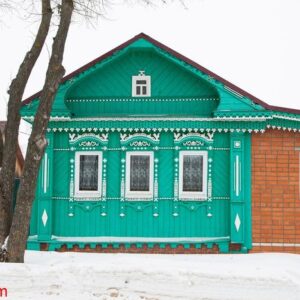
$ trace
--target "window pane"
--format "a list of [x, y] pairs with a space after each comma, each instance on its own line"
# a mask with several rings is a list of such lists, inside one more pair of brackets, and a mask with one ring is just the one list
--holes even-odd
[[130, 157], [130, 191], [149, 191], [150, 168], [150, 157], [145, 155], [134, 155]]
[[183, 191], [188, 192], [202, 192], [203, 190], [203, 156], [199, 155], [184, 155], [183, 158]]
[[80, 165], [79, 186], [79, 190], [82, 191], [97, 191], [98, 189], [98, 159], [99, 159], [98, 155], [80, 155]]
[[140, 95], [141, 93], [141, 87], [140, 86], [136, 86], [136, 95]]
[[137, 79], [136, 84], [146, 84], [147, 83], [146, 80], [138, 80]]
[[142, 94], [145, 95], [147, 94], [147, 87], [146, 86], [142, 86]]

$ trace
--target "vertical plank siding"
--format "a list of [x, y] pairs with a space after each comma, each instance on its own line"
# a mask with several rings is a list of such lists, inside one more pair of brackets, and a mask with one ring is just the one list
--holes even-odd
[[[108, 151], [107, 176], [107, 217], [100, 216], [100, 206], [88, 211], [76, 206], [73, 218], [68, 216], [69, 183], [68, 179], [70, 174], [69, 151], [55, 151], [53, 186], [53, 235], [58, 236], [116, 236], [149, 237], [199, 237], [228, 236], [228, 199], [215, 199], [212, 204], [213, 218], [207, 218], [205, 200], [203, 206], [193, 211], [188, 207], [200, 205], [199, 201], [189, 201], [180, 206], [179, 216], [175, 218], [172, 214], [174, 191], [174, 165], [173, 150], [160, 150], [159, 157], [159, 199], [159, 217], [153, 217], [151, 201], [127, 201], [126, 214], [123, 218], [119, 216], [120, 208], [120, 150]], [[216, 151], [213, 175], [214, 179], [213, 190], [213, 197], [229, 197], [229, 181], [226, 175], [229, 167], [228, 163], [229, 157], [228, 151]], [[160, 147], [173, 147], [173, 133], [163, 133], [161, 136]], [[66, 150], [68, 136], [64, 132], [56, 135], [55, 146]], [[119, 148], [119, 133], [112, 133], [109, 137], [109, 149]], [[220, 134], [215, 137], [224, 146], [228, 140], [227, 136]], [[94, 205], [94, 201], [84, 201], [85, 206]], [[143, 207], [141, 211], [136, 210], [137, 205]], [[34, 233], [34, 225], [31, 232]]]
[[[40, 170], [30, 226], [28, 248], [38, 250], [46, 245], [51, 250], [76, 247], [82, 249], [99, 247], [108, 251], [119, 249], [152, 249], [156, 253], [160, 249], [168, 248], [167, 253], [178, 247], [182, 254], [188, 248], [195, 252], [204, 246], [204, 252], [248, 252], [254, 246], [253, 251], [286, 250], [299, 252], [299, 184], [299, 145], [300, 111], [270, 106], [218, 76], [147, 36], [141, 33], [136, 37], [67, 76], [60, 85], [53, 106], [47, 134], [48, 145]], [[153, 155], [153, 196], [150, 200], [130, 199], [126, 193], [126, 151], [151, 151]], [[76, 187], [75, 151], [102, 151], [101, 195], [97, 198], [76, 198], [74, 194]], [[197, 151], [203, 158], [207, 180], [202, 186], [208, 186], [199, 193], [180, 191], [179, 181], [181, 164], [180, 160], [185, 151]], [[39, 103], [38, 93], [25, 101], [21, 113], [25, 120], [32, 121]], [[135, 86], [136, 80], [143, 76], [150, 85]], [[146, 88], [146, 93], [137, 98], [135, 88]]]

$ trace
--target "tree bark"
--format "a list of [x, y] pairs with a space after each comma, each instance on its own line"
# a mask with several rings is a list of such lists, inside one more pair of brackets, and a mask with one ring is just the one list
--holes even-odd
[[49, 62], [44, 85], [40, 98], [40, 103], [35, 117], [31, 134], [29, 140], [23, 175], [21, 179], [20, 186], [17, 197], [17, 201], [10, 232], [8, 244], [7, 261], [12, 262], [24, 262], [24, 256], [28, 234], [28, 230], [30, 221], [32, 205], [34, 199], [37, 179], [40, 163], [47, 145], [45, 135], [50, 116], [52, 105], [60, 82], [65, 72], [62, 63], [64, 49], [74, 7], [73, 0], [62, 0], [60, 21], [57, 33], [53, 43], [51, 57]]
[[5, 143], [3, 149], [3, 163], [0, 175], [0, 245], [2, 245], [6, 237], [8, 236], [12, 218], [12, 201], [14, 184], [16, 160], [16, 156], [18, 141], [18, 133], [20, 121], [20, 116], [19, 112], [21, 107], [21, 102], [26, 84], [27, 84], [29, 77], [42, 49], [49, 31], [52, 14], [50, 0], [42, 0], [42, 16], [37, 35], [30, 51], [26, 54], [22, 63], [19, 68], [16, 78], [12, 82], [8, 92], [9, 96], [7, 122], [5, 132]]
[[3, 153], [3, 139], [2, 134], [0, 129], [0, 168], [2, 167]]

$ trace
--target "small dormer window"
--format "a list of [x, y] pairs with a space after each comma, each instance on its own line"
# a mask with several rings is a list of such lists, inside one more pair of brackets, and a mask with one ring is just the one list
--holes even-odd
[[136, 76], [132, 76], [132, 96], [135, 97], [147, 97], [151, 96], [151, 77], [145, 75], [145, 71], [139, 71], [139, 75]]

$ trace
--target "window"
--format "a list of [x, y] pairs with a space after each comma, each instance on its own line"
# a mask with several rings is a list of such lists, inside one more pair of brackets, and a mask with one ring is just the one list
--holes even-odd
[[132, 96], [135, 97], [147, 97], [151, 96], [151, 77], [144, 74], [144, 71], [140, 71], [140, 74], [137, 76], [132, 76]]
[[179, 174], [179, 198], [188, 199], [205, 199], [207, 196], [207, 152], [203, 151], [180, 151]]
[[147, 81], [145, 80], [136, 80], [136, 84], [135, 82], [136, 88], [136, 95], [143, 95], [141, 96], [147, 95]]
[[153, 198], [153, 153], [144, 151], [137, 151], [135, 152], [127, 152], [126, 157], [126, 198]]
[[75, 157], [75, 197], [101, 197], [101, 188], [102, 166], [102, 153], [94, 151], [89, 152], [85, 151], [80, 152], [76, 152]]

